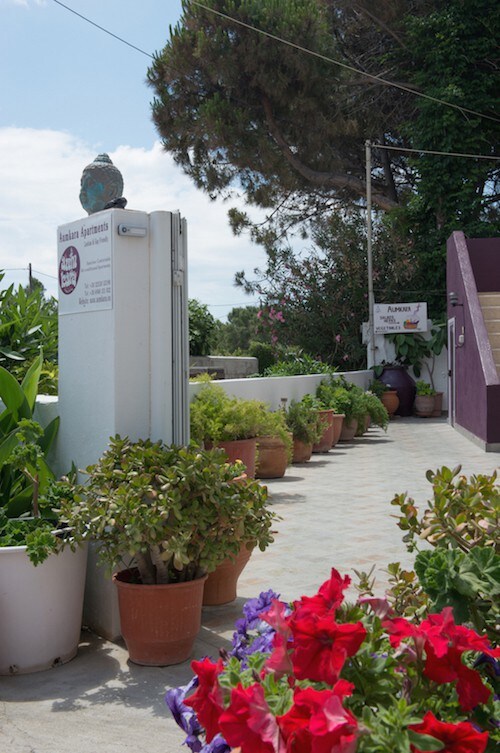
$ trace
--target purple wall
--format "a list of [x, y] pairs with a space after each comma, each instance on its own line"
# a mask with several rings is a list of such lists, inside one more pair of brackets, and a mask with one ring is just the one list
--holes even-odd
[[[477, 292], [500, 292], [500, 239], [465, 239], [463, 232], [454, 232], [447, 241], [447, 293], [456, 292], [460, 305], [453, 307], [448, 303], [448, 318], [455, 318], [455, 392], [456, 396], [455, 413], [455, 422], [485, 442], [490, 443], [500, 443], [500, 382], [497, 374]], [[464, 327], [464, 343], [462, 347], [458, 346], [458, 339]]]

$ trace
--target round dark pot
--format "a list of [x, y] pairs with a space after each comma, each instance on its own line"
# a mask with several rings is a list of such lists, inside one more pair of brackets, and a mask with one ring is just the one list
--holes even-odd
[[405, 416], [411, 416], [413, 413], [413, 407], [416, 391], [415, 382], [404, 367], [400, 366], [386, 366], [379, 378], [384, 384], [389, 385], [391, 389], [396, 390], [399, 398], [399, 406], [395, 412], [396, 415]]

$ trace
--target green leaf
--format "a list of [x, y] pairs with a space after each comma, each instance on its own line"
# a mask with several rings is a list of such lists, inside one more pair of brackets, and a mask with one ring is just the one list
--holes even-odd
[[408, 730], [408, 736], [412, 745], [416, 746], [421, 751], [437, 751], [441, 750], [446, 746], [443, 742], [429, 735], [416, 733], [414, 730]]
[[60, 423], [60, 418], [61, 417], [57, 416], [45, 427], [43, 436], [41, 438], [39, 443], [45, 455], [49, 451], [53, 444], [57, 435]]
[[24, 392], [22, 388], [14, 377], [4, 368], [0, 366], [0, 398], [6, 406], [7, 410], [11, 412], [16, 420], [20, 418], [31, 418], [32, 412], [30, 408]]
[[33, 412], [38, 392], [38, 384], [42, 368], [43, 360], [43, 354], [41, 351], [40, 354], [33, 362], [23, 379], [21, 385], [32, 412]]

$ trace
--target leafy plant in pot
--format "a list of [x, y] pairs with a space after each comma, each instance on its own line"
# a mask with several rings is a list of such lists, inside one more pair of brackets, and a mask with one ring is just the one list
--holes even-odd
[[203, 590], [207, 575], [229, 556], [238, 554], [242, 546], [265, 548], [272, 541], [271, 526], [275, 515], [266, 507], [267, 491], [260, 483], [242, 477], [243, 464], [228, 464], [223, 450], [170, 446], [148, 440], [131, 441], [116, 435], [98, 463], [88, 468], [88, 483], [78, 489], [78, 526], [101, 544], [100, 556], [103, 563], [113, 567], [119, 564], [124, 554], [132, 556], [135, 566], [114, 574], [114, 580], [118, 590], [121, 629], [132, 661], [140, 664], [158, 666], [182, 662], [188, 658], [200, 627]]
[[423, 380], [418, 380], [416, 383], [415, 414], [420, 417], [429, 417], [433, 415], [434, 411], [434, 399], [436, 392], [431, 385]]
[[369, 386], [369, 391], [375, 395], [382, 403], [388, 414], [389, 418], [392, 418], [399, 406], [399, 399], [397, 390], [393, 389], [391, 385], [383, 382], [379, 379], [374, 379]]
[[[86, 548], [78, 545], [82, 540], [71, 528], [72, 484], [66, 479], [57, 481], [46, 460], [46, 455], [56, 437], [59, 419], [55, 419], [44, 429], [33, 417], [42, 359], [41, 354], [27, 372], [21, 384], [6, 370], [0, 366], [0, 397], [5, 407], [0, 416], [0, 589], [2, 596], [2, 618], [0, 622], [0, 674], [24, 673], [46, 669], [67, 662], [76, 655], [80, 636], [85, 578]], [[66, 516], [58, 514], [59, 501], [67, 497]]]
[[323, 428], [320, 423], [317, 410], [313, 408], [305, 401], [292, 401], [286, 413], [286, 422], [288, 429], [292, 432], [293, 440], [293, 455], [292, 462], [296, 463], [307, 462], [311, 457], [313, 445], [320, 440], [323, 433]]
[[255, 474], [256, 456], [256, 438], [259, 431], [259, 424], [263, 409], [267, 409], [264, 403], [256, 400], [244, 400], [227, 395], [222, 387], [210, 383], [203, 386], [190, 405], [190, 421], [191, 439], [198, 444], [207, 448], [218, 446], [224, 449], [230, 462], [241, 460], [246, 467], [247, 475], [253, 478]]
[[281, 409], [273, 413], [266, 404], [261, 403], [257, 441], [257, 455], [256, 478], [281, 478], [285, 473], [288, 465], [292, 459], [292, 436], [286, 424], [285, 412]]

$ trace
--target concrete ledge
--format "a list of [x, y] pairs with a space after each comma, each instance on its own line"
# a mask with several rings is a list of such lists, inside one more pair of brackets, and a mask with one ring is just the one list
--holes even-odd
[[500, 443], [489, 443], [479, 437], [478, 437], [468, 430], [460, 425], [456, 423], [453, 427], [456, 431], [473, 443], [482, 449], [486, 452], [500, 453]]

